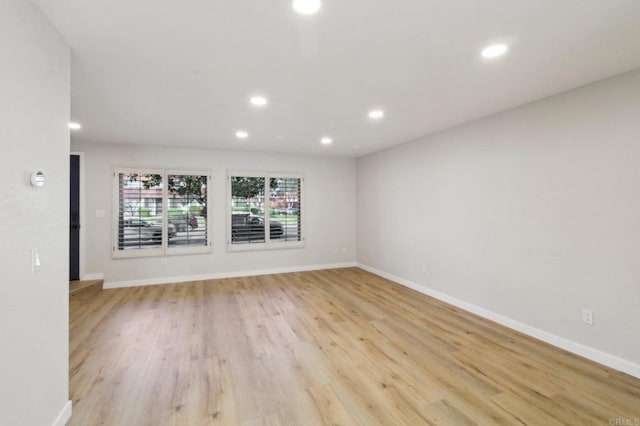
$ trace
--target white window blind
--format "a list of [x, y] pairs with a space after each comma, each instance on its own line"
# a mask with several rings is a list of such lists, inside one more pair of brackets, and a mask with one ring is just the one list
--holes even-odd
[[208, 225], [207, 192], [208, 174], [189, 174], [182, 172], [168, 174], [167, 183], [167, 191], [169, 202], [168, 217], [169, 231], [174, 232], [174, 236], [168, 239], [168, 245], [170, 249], [177, 248], [185, 248], [204, 247], [208, 246]]
[[229, 200], [230, 210], [228, 248], [232, 250], [248, 250], [293, 247], [299, 247], [303, 245], [302, 197], [303, 176], [292, 175], [257, 173], [244, 173], [238, 172], [229, 174]]
[[293, 177], [271, 177], [269, 205], [270, 207], [270, 226], [272, 238], [272, 242], [276, 243], [293, 242], [298, 242], [302, 240], [302, 221], [300, 205], [301, 205], [301, 187], [302, 179]]
[[129, 168], [114, 170], [114, 231], [113, 257], [133, 257], [196, 253], [210, 250], [211, 246], [208, 229], [209, 198], [207, 193], [210, 176], [209, 172], [177, 171], [158, 169], [134, 169]]

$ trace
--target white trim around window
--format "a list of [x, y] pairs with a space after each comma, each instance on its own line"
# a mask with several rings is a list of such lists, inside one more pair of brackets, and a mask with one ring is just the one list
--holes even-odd
[[303, 200], [305, 196], [304, 176], [297, 173], [282, 173], [247, 171], [229, 171], [227, 175], [227, 252], [300, 248], [305, 246], [305, 232], [306, 220]]
[[211, 180], [211, 172], [207, 170], [162, 169], [135, 167], [118, 167], [113, 170], [112, 255], [113, 258], [128, 258], [207, 253], [212, 251], [211, 234], [211, 198], [209, 191]]

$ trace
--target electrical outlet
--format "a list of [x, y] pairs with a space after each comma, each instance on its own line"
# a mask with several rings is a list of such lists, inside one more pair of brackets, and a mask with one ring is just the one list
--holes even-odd
[[593, 325], [594, 320], [594, 316], [593, 311], [587, 309], [583, 309], [582, 313], [582, 317], [583, 323], [590, 325]]

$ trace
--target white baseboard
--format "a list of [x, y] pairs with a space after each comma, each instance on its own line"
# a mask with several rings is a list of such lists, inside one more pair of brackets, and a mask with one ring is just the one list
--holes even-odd
[[103, 285], [103, 289], [108, 289], [163, 284], [216, 279], [263, 275], [297, 272], [311, 271], [315, 270], [345, 268], [358, 266], [355, 262], [345, 263], [327, 264], [303, 266], [268, 269], [249, 271], [243, 271], [205, 274], [201, 275], [176, 276], [170, 277], [161, 277], [145, 279], [120, 281], [105, 281]]
[[102, 273], [95, 273], [91, 274], [84, 274], [82, 278], [82, 280], [100, 280], [104, 279], [104, 274]]
[[437, 299], [502, 325], [575, 354], [630, 375], [640, 378], [640, 365], [618, 357], [547, 332], [464, 301], [455, 298], [429, 288], [374, 268], [364, 264], [358, 263], [358, 267], [379, 276]]
[[53, 420], [52, 426], [65, 426], [71, 417], [72, 413], [72, 401], [69, 400], [64, 406], [54, 421]]

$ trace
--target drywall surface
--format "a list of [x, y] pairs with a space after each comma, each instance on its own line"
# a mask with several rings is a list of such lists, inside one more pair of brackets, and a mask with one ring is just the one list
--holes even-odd
[[[628, 73], [381, 152], [357, 159], [357, 262], [367, 266], [544, 331], [640, 365], [640, 177], [640, 71]], [[582, 309], [594, 311], [594, 326], [582, 323]]]
[[[40, 10], [30, 2], [19, 0], [5, 0], [0, 3], [0, 58], [0, 152], [2, 185], [0, 189], [0, 261], [2, 268], [0, 279], [0, 420], [1, 425], [51, 425], [62, 412], [68, 413], [68, 277], [69, 139], [69, 50], [64, 41]], [[35, 171], [42, 171], [47, 179], [44, 188], [30, 186], [30, 174]], [[39, 270], [32, 272], [32, 249], [39, 249], [41, 265]]]
[[[133, 282], [137, 284], [162, 282], [175, 277], [183, 279], [260, 271], [289, 270], [320, 265], [353, 264], [355, 257], [355, 159], [325, 157], [153, 147], [130, 146], [111, 144], [73, 144], [73, 151], [85, 152], [85, 192], [86, 270], [88, 274], [103, 273], [107, 286]], [[113, 167], [152, 167], [193, 170], [209, 169], [213, 175], [208, 194], [211, 199], [211, 228], [212, 253], [201, 254], [130, 259], [112, 259]], [[228, 220], [227, 191], [227, 175], [229, 171], [250, 171], [300, 173], [304, 176], [303, 217], [305, 224], [305, 247], [301, 248], [228, 253], [226, 244]], [[105, 218], [96, 218], [96, 210], [105, 210]]]

